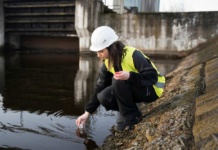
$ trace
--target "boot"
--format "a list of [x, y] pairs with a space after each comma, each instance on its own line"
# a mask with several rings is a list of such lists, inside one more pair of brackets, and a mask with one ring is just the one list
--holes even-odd
[[138, 110], [136, 112], [136, 117], [141, 121], [143, 117], [141, 112], [142, 111]]
[[114, 127], [114, 130], [119, 131], [123, 131], [125, 129], [132, 129], [134, 125], [140, 122], [140, 120], [137, 116], [136, 114], [130, 114], [132, 115], [124, 116], [120, 115], [119, 119], [118, 119], [117, 123]]

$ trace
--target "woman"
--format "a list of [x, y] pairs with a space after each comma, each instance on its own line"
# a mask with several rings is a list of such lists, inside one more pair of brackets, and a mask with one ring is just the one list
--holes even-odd
[[114, 110], [119, 111], [120, 117], [117, 122], [114, 128], [115, 130], [122, 131], [126, 128], [131, 128], [141, 120], [142, 115], [137, 106], [136, 103], [144, 102], [148, 103], [156, 100], [162, 95], [164, 86], [165, 80], [164, 76], [161, 76], [157, 69], [147, 56], [146, 56], [140, 51], [135, 48], [129, 46], [125, 46], [121, 41], [117, 41], [118, 37], [113, 29], [107, 26], [102, 26], [97, 28], [96, 28], [91, 37], [91, 45], [90, 50], [97, 52], [97, 56], [102, 59], [103, 59], [103, 63], [101, 67], [95, 91], [91, 99], [85, 108], [85, 113], [79, 117], [76, 121], [77, 126], [83, 126], [90, 114], [93, 114], [100, 104], [104, 106], [107, 110]]

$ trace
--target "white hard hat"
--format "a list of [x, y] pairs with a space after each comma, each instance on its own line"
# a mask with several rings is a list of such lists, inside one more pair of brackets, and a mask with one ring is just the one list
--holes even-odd
[[107, 26], [101, 26], [97, 28], [96, 28], [92, 34], [91, 39], [91, 43], [90, 50], [93, 51], [99, 51], [109, 46], [116, 41], [117, 41], [118, 37], [114, 30], [111, 28]]

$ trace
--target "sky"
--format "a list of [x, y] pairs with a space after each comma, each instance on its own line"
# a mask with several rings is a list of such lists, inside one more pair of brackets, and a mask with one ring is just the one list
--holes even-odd
[[218, 11], [218, 0], [160, 0], [160, 12], [168, 11], [172, 12], [181, 11], [187, 12], [194, 11]]

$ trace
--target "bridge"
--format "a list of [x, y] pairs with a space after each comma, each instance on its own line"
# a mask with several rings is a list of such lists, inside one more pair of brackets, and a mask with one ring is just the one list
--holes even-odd
[[93, 30], [100, 25], [108, 25], [115, 29], [119, 36], [121, 41], [142, 50], [147, 51], [146, 53], [159, 54], [177, 54], [178, 51], [184, 51], [195, 47], [199, 44], [205, 42], [218, 34], [217, 29], [218, 20], [217, 18], [218, 12], [202, 12], [180, 13], [128, 13], [120, 14], [112, 13], [105, 7], [101, 1], [97, 0], [46, 0], [42, 1], [28, 0], [3, 0], [5, 27], [5, 45], [13, 49], [42, 49], [46, 49], [46, 51], [52, 51], [63, 52], [63, 50], [70, 52], [74, 51], [79, 52], [88, 52], [90, 44], [90, 37]]
[[60, 1], [54, 0], [46, 0], [41, 2], [33, 0], [4, 0], [5, 25], [5, 29], [6, 33], [10, 33], [12, 32], [17, 33], [21, 33], [27, 35], [31, 34], [38, 35], [42, 35], [40, 34], [47, 35], [54, 35], [63, 36], [67, 34], [76, 34], [75, 27], [74, 28], [75, 14], [75, 1], [69, 0]]
[[[78, 43], [77, 46], [72, 46], [79, 42], [77, 38], [76, 43], [72, 36], [77, 37], [75, 26], [75, 0], [46, 0], [42, 1], [28, 0], [4, 0], [5, 29], [6, 38], [4, 43], [15, 46], [11, 48], [28, 47], [29, 43], [34, 44], [31, 46], [36, 46], [41, 42], [44, 44], [54, 42], [53, 44], [57, 46], [61, 41], [65, 43], [66, 48], [70, 48], [74, 47], [78, 49]], [[71, 34], [71, 38], [66, 37]], [[21, 42], [15, 42], [19, 40]], [[74, 43], [73, 45], [69, 43]]]
[[[102, 4], [104, 3], [94, 0], [89, 2], [82, 0], [46, 0], [42, 1], [28, 0], [3, 0], [4, 15], [5, 25], [5, 45], [11, 49], [23, 49], [34, 51], [34, 49], [45, 51], [57, 51], [78, 52], [80, 48], [80, 44], [84, 42], [83, 38], [79, 39], [79, 38], [84, 36], [85, 31], [88, 27], [84, 27], [84, 21], [81, 25], [81, 20], [85, 20], [89, 19], [89, 22], [96, 22], [92, 20], [95, 18], [84, 17], [84, 13], [88, 13], [91, 12], [95, 15], [95, 9], [98, 2], [102, 9], [98, 10], [106, 12], [111, 10]], [[78, 10], [83, 12], [77, 12], [77, 23], [75, 23], [76, 3], [78, 7], [83, 8]], [[91, 27], [91, 23], [89, 23], [89, 28], [93, 29], [99, 24], [95, 24], [95, 27]], [[88, 31], [88, 36], [90, 36], [90, 31]], [[88, 12], [84, 9], [90, 9]], [[90, 40], [88, 37], [88, 46]], [[77, 26], [77, 29], [74, 27]]]

